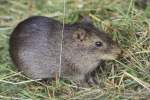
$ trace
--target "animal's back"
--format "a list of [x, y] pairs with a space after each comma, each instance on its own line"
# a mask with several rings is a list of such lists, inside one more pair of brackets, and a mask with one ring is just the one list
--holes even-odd
[[58, 68], [57, 68], [59, 63], [58, 60], [59, 62], [60, 38], [61, 34], [60, 33], [61, 24], [59, 22], [52, 19], [46, 17], [36, 16], [27, 19], [17, 25], [10, 38], [10, 54], [15, 65], [21, 70], [23, 70], [26, 75], [33, 78], [40, 78], [51, 77], [51, 75], [56, 75], [53, 73], [57, 72]]

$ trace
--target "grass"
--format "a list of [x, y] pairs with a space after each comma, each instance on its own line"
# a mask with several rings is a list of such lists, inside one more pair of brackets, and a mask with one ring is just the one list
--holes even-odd
[[150, 7], [148, 6], [145, 10], [139, 9], [134, 5], [135, 0], [71, 0], [66, 0], [66, 10], [65, 23], [72, 23], [76, 22], [79, 18], [79, 14], [86, 15], [90, 15], [95, 25], [101, 29], [107, 32], [111, 35], [113, 39], [117, 41], [122, 49], [125, 51], [123, 57], [118, 60], [112, 61], [107, 62], [105, 68], [98, 75], [100, 82], [100, 87], [95, 87], [85, 88], [81, 87], [77, 88], [73, 83], [67, 83], [62, 80], [58, 82], [52, 81], [53, 82], [44, 83], [39, 81], [35, 81], [27, 78], [18, 72], [17, 71], [9, 58], [8, 45], [9, 36], [17, 23], [26, 18], [32, 15], [40, 15], [52, 17], [58, 20], [63, 21], [63, 0], [13, 0], [1, 0], [0, 3], [1, 4], [0, 9], [0, 98], [3, 100], [17, 99], [20, 100], [80, 100], [148, 100], [150, 97]]

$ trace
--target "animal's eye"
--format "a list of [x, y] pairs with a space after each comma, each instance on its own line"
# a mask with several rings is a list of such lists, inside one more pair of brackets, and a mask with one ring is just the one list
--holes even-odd
[[99, 41], [98, 41], [96, 42], [95, 43], [96, 47], [100, 47], [103, 46], [103, 43]]

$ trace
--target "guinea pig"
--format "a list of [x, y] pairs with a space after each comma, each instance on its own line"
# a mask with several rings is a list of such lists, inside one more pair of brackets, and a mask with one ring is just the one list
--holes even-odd
[[[12, 60], [17, 68], [24, 74], [29, 77], [33, 79], [39, 79], [52, 78], [56, 77], [56, 75], [60, 74], [60, 77], [65, 78], [69, 80], [81, 80], [90, 79], [90, 76], [88, 75], [96, 69], [102, 60], [109, 60], [116, 59], [121, 52], [121, 51], [117, 43], [110, 38], [108, 34], [96, 28], [88, 18], [84, 18], [79, 22], [72, 24], [64, 24], [64, 25], [60, 22], [51, 18], [46, 17], [42, 16], [32, 16], [19, 23], [11, 34], [9, 44], [10, 48], [9, 49]], [[62, 29], [63, 31], [63, 42], [62, 39]], [[60, 56], [61, 58], [61, 66], [60, 65]]]

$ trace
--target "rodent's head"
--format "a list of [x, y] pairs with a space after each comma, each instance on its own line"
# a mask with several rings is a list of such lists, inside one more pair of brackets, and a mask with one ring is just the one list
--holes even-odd
[[91, 22], [87, 21], [83, 20], [85, 21], [80, 22], [77, 26], [77, 28], [75, 32], [73, 34], [73, 40], [74, 38], [73, 46], [76, 46], [73, 48], [76, 48], [76, 51], [83, 52], [86, 54], [90, 55], [92, 59], [93, 56], [94, 57], [98, 60], [111, 60], [117, 58], [118, 56], [121, 52], [120, 48], [119, 48], [117, 43], [112, 40], [107, 33], [101, 31], [92, 24]]

